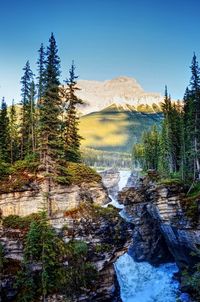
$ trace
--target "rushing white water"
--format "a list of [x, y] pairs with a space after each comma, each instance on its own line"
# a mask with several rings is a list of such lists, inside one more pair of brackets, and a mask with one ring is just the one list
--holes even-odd
[[[126, 186], [127, 182], [128, 179], [131, 173], [130, 171], [119, 171], [120, 175], [120, 180], [118, 184], [118, 190], [120, 191]], [[120, 209], [124, 209], [124, 205], [119, 203], [114, 197], [110, 195], [109, 197], [111, 198], [111, 202], [110, 202], [104, 207], [107, 207], [109, 205], [113, 205], [115, 208]]]
[[[178, 286], [179, 286], [177, 281], [173, 280], [173, 274], [178, 271], [176, 264], [172, 263], [165, 264], [155, 267], [146, 262], [135, 262], [133, 258], [127, 253], [118, 258], [115, 264], [115, 268], [118, 280], [120, 287], [121, 298], [123, 302], [173, 302], [177, 301]], [[130, 171], [120, 171], [120, 181], [118, 185], [120, 192], [126, 185], [128, 179], [130, 175]], [[123, 218], [127, 221], [131, 221], [126, 212], [123, 205], [119, 204], [119, 202], [110, 196], [112, 200], [111, 204], [117, 208], [122, 209], [119, 214]]]
[[178, 286], [178, 282], [173, 280], [173, 274], [178, 271], [176, 264], [163, 264], [158, 267], [154, 267], [146, 262], [141, 262], [139, 263], [134, 261], [133, 258], [126, 253], [123, 256], [119, 257], [115, 264], [115, 268], [117, 275], [118, 280], [120, 287], [121, 298], [123, 302], [175, 302], [177, 297]]
[[119, 190], [120, 191], [125, 187], [126, 187], [129, 176], [130, 178], [131, 172], [132, 171], [119, 171], [120, 175], [120, 180], [118, 184]]

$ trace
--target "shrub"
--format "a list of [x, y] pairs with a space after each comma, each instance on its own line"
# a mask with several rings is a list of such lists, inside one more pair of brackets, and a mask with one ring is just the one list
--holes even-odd
[[22, 217], [15, 215], [10, 215], [4, 218], [3, 219], [3, 227], [7, 228], [20, 229], [25, 230], [23, 229], [28, 229], [30, 226], [31, 222], [36, 221], [40, 219], [40, 214], [34, 213], [33, 214], [23, 217]]
[[71, 183], [75, 184], [79, 184], [83, 182], [97, 182], [101, 181], [101, 177], [96, 171], [89, 167], [83, 164], [79, 163], [68, 163], [67, 169], [70, 176], [70, 179]]

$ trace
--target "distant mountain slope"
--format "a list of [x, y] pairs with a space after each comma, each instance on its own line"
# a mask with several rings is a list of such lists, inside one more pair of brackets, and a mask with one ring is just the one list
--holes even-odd
[[85, 139], [81, 142], [83, 147], [92, 148], [99, 150], [102, 150], [116, 152], [130, 152], [134, 143], [138, 142], [141, 138], [142, 132], [149, 129], [153, 124], [160, 125], [162, 118], [162, 113], [144, 113], [135, 111], [134, 108], [129, 105], [124, 105], [112, 104], [112, 105], [98, 112], [94, 112], [81, 117], [80, 122], [80, 135]]
[[147, 110], [152, 112], [160, 110], [160, 104], [164, 98], [160, 94], [156, 93], [152, 93], [146, 92], [144, 90], [137, 82], [134, 78], [127, 77], [123, 77], [118, 77], [111, 80], [105, 81], [100, 81], [78, 80], [78, 86], [80, 89], [77, 93], [78, 96], [85, 101], [85, 105], [80, 108], [80, 111], [84, 114], [102, 110], [104, 108], [109, 106], [114, 103], [120, 105], [124, 105], [126, 104], [133, 107], [137, 111], [146, 111], [146, 107], [149, 109]]

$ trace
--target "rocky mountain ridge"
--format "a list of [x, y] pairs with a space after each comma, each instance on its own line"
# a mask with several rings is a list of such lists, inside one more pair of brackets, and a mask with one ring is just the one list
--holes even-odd
[[154, 112], [160, 108], [160, 104], [163, 99], [162, 95], [158, 93], [153, 93], [145, 92], [138, 82], [133, 78], [125, 76], [121, 76], [110, 80], [104, 81], [100, 81], [78, 80], [78, 86], [80, 89], [77, 93], [78, 97], [85, 101], [85, 105], [80, 107], [80, 111], [84, 114], [89, 114], [87, 113], [99, 111], [113, 104], [127, 108], [127, 106], [132, 106], [136, 111], [140, 111], [143, 106], [148, 105], [150, 109]]

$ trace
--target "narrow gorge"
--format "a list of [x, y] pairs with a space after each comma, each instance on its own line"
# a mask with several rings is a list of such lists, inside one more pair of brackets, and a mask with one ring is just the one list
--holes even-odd
[[[200, 229], [198, 221], [186, 216], [186, 205], [184, 189], [179, 185], [173, 184], [167, 185], [158, 183], [151, 174], [142, 178], [130, 171], [117, 171], [115, 168], [100, 172], [102, 179], [96, 173], [85, 180], [69, 186], [55, 185], [51, 191], [51, 215], [50, 222], [53, 227], [66, 243], [75, 242], [84, 242], [88, 245], [89, 253], [85, 260], [89, 259], [94, 266], [98, 273], [98, 279], [92, 283], [91, 287], [82, 290], [69, 301], [86, 301], [159, 302], [173, 302], [177, 301], [188, 302], [194, 301], [188, 293], [191, 289], [184, 285], [184, 278], [180, 275], [181, 270], [193, 266], [198, 260], [198, 251], [200, 244]], [[4, 272], [1, 276], [1, 301], [15, 301], [17, 293], [14, 284], [14, 272], [23, 260], [24, 239], [27, 231], [27, 226], [23, 227], [17, 224], [17, 217], [25, 218], [40, 212], [45, 200], [43, 182], [31, 182], [19, 191], [0, 194], [0, 205], [2, 220], [0, 232], [0, 241], [5, 250], [5, 254], [8, 264]], [[49, 295], [48, 302], [66, 301], [62, 293]], [[36, 263], [34, 270], [40, 269]]]

